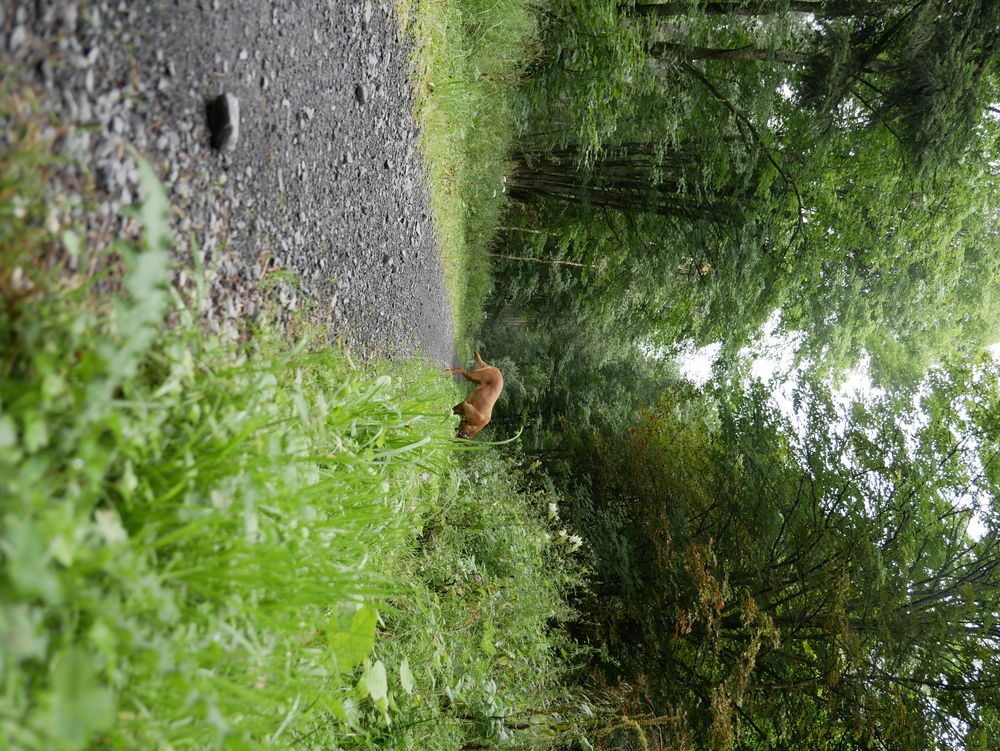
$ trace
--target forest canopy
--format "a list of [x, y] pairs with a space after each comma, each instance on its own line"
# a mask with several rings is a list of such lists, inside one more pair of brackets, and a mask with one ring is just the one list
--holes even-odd
[[[572, 526], [586, 532], [594, 570], [590, 590], [577, 597], [582, 617], [570, 630], [597, 653], [593, 665], [600, 686], [613, 686], [637, 729], [605, 737], [602, 747], [753, 749], [988, 749], [1000, 744], [1000, 545], [997, 538], [1000, 435], [1000, 372], [988, 349], [1000, 340], [1000, 3], [972, 0], [731, 0], [553, 0], [542, 5], [543, 37], [522, 82], [522, 116], [507, 186], [511, 204], [494, 246], [496, 274], [484, 344], [511, 374], [501, 429], [524, 427], [525, 449], [546, 482], [567, 497]], [[748, 353], [768, 323], [791, 356], [792, 413], [778, 408], [767, 386], [752, 377]], [[721, 349], [710, 383], [700, 389], [683, 380], [670, 354], [709, 343]], [[862, 365], [878, 388], [847, 401], [835, 395], [838, 383]]]
[[839, 373], [870, 356], [876, 377], [890, 384], [911, 382], [956, 346], [972, 353], [999, 338], [996, 260], [998, 189], [997, 49], [1000, 8], [989, 2], [644, 3], [560, 0], [549, 5], [545, 52], [526, 83], [525, 113], [508, 194], [517, 201], [504, 243], [517, 260], [504, 264], [499, 299], [547, 324], [567, 313], [608, 323], [627, 336], [673, 346], [684, 339], [739, 350], [777, 310], [783, 331], [804, 331], [801, 358], [830, 373]]

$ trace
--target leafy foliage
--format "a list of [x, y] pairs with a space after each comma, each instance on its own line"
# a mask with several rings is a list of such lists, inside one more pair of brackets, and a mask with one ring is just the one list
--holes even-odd
[[[601, 745], [733, 748], [976, 748], [996, 741], [996, 550], [991, 537], [966, 534], [974, 510], [992, 532], [995, 427], [982, 406], [996, 401], [991, 367], [974, 359], [998, 337], [996, 246], [996, 120], [986, 113], [995, 89], [997, 21], [993, 4], [936, 2], [570, 2], [552, 2], [541, 32], [548, 56], [531, 70], [510, 193], [514, 201], [500, 241], [492, 306], [496, 326], [484, 336], [511, 373], [507, 410], [528, 420], [526, 436], [551, 485], [567, 496], [571, 521], [594, 533], [592, 594], [578, 593], [586, 615], [573, 632], [600, 651], [598, 679], [614, 707], [593, 737]], [[794, 428], [768, 403], [766, 392], [733, 376], [704, 396], [677, 384], [675, 373], [649, 363], [684, 344], [722, 342], [724, 361], [739, 370], [741, 349], [777, 311], [780, 333], [795, 334], [797, 362], [811, 370], [798, 389], [799, 421]], [[827, 392], [846, 371], [864, 360], [892, 396], [842, 412]]]
[[547, 749], [584, 736], [584, 700], [569, 678], [574, 664], [582, 662], [579, 650], [556, 625], [574, 616], [566, 604], [567, 595], [581, 587], [583, 570], [577, 540], [571, 538], [558, 519], [559, 498], [531, 486], [518, 467], [518, 458], [475, 453], [464, 468], [450, 474], [438, 511], [426, 520], [420, 547], [393, 571], [406, 595], [391, 599], [383, 609], [384, 625], [376, 652], [390, 671], [388, 700], [394, 721], [376, 729], [370, 721], [365, 726], [366, 742], [379, 749], [412, 748], [435, 749], [512, 747]]
[[[588, 635], [617, 658], [605, 670], [638, 686], [661, 716], [673, 718], [661, 730], [679, 738], [709, 738], [713, 747], [924, 748], [978, 747], [976, 738], [996, 740], [998, 654], [995, 648], [1000, 560], [994, 531], [996, 420], [986, 412], [997, 396], [996, 366], [938, 373], [925, 398], [926, 424], [912, 426], [912, 408], [893, 407], [889, 399], [840, 411], [821, 388], [804, 382], [797, 398], [806, 415], [805, 429], [797, 436], [758, 388], [718, 392], [717, 413], [707, 401], [692, 417], [693, 404], [676, 392], [625, 437], [594, 444], [592, 499], [574, 510], [617, 547], [603, 553], [589, 608], [601, 630]], [[974, 508], [988, 533], [976, 538], [966, 531]]]
[[[16, 185], [21, 203], [6, 222], [0, 278], [10, 292], [0, 313], [0, 645], [0, 738], [11, 747], [368, 748], [403, 711], [421, 713], [438, 680], [470, 698], [487, 691], [496, 704], [482, 710], [482, 727], [499, 726], [490, 716], [528, 697], [528, 676], [543, 682], [562, 671], [559, 636], [549, 637], [548, 618], [565, 616], [564, 591], [577, 579], [570, 557], [541, 542], [547, 525], [525, 505], [498, 506], [515, 490], [509, 481], [492, 491], [494, 513], [483, 517], [479, 496], [464, 501], [466, 475], [449, 456], [455, 448], [445, 406], [454, 402], [453, 386], [418, 362], [381, 374], [356, 367], [345, 353], [319, 346], [308, 335], [290, 344], [265, 325], [242, 343], [227, 343], [203, 333], [188, 304], [171, 292], [166, 200], [148, 165], [138, 160], [146, 197], [138, 213], [146, 226], [143, 245], [115, 244], [124, 269], [119, 292], [103, 298], [46, 270], [39, 249], [52, 241], [37, 218], [45, 215], [45, 176], [24, 140], [2, 163], [5, 185]], [[439, 492], [473, 521], [449, 533], [449, 552], [435, 558], [447, 568], [461, 551], [462, 565], [489, 572], [489, 587], [481, 591], [489, 619], [476, 637], [479, 676], [460, 680], [464, 646], [439, 628], [441, 654], [455, 653], [445, 673], [426, 673], [415, 646], [396, 643], [377, 627], [388, 620], [410, 635], [427, 626], [405, 620], [413, 597], [425, 605], [440, 596], [408, 562], [425, 517], [439, 514]], [[528, 591], [531, 607], [495, 599], [509, 587]], [[549, 699], [530, 705], [543, 713], [568, 692], [552, 687]], [[525, 528], [513, 541], [503, 534], [515, 520]], [[407, 746], [415, 735], [403, 726], [396, 739]], [[457, 733], [477, 725], [457, 716]], [[438, 609], [454, 620], [459, 610], [450, 605]], [[492, 468], [488, 484], [495, 487], [501, 472]], [[408, 651], [412, 660], [380, 658]], [[566, 569], [565, 579], [551, 578], [554, 568]]]
[[543, 39], [552, 56], [525, 87], [526, 117], [510, 193], [518, 202], [506, 223], [496, 310], [513, 306], [544, 327], [568, 315], [623, 336], [671, 347], [688, 338], [702, 345], [719, 341], [735, 353], [778, 309], [783, 332], [803, 332], [800, 359], [834, 376], [870, 357], [876, 377], [888, 384], [911, 383], [955, 346], [979, 351], [997, 336], [993, 258], [977, 249], [996, 242], [995, 120], [985, 116], [995, 75], [996, 11], [983, 2], [953, 11], [949, 3], [636, 3], [597, 1], [554, 3]]

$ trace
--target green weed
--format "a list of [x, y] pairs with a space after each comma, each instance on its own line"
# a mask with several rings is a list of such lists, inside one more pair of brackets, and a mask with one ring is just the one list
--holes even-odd
[[199, 300], [185, 301], [171, 286], [169, 207], [150, 167], [137, 157], [145, 199], [135, 212], [145, 230], [140, 245], [118, 240], [104, 256], [117, 271], [95, 282], [61, 274], [59, 258], [83, 252], [81, 235], [49, 222], [50, 154], [29, 119], [5, 122], [10, 148], [0, 156], [0, 575], [0, 746], [27, 749], [140, 748], [378, 748], [541, 747], [573, 735], [574, 698], [561, 682], [575, 648], [555, 625], [571, 616], [563, 601], [581, 577], [573, 542], [545, 518], [548, 496], [519, 493], [517, 475], [497, 457], [457, 444], [448, 410], [457, 390], [438, 370], [418, 361], [362, 369], [309, 331], [290, 342], [265, 322], [237, 343], [204, 334], [198, 321]]
[[[17, 211], [4, 228], [0, 275], [6, 290], [0, 316], [0, 641], [0, 733], [5, 745], [21, 748], [281, 747], [307, 736], [355, 692], [354, 671], [374, 642], [374, 609], [361, 603], [401, 591], [385, 574], [414, 536], [421, 510], [434, 488], [423, 476], [445, 473], [452, 432], [442, 414], [455, 395], [445, 379], [414, 362], [398, 375], [379, 375], [351, 367], [345, 355], [304, 338], [289, 345], [266, 326], [239, 346], [204, 336], [194, 316], [171, 289], [166, 199], [147, 164], [139, 162], [146, 197], [138, 212], [146, 231], [142, 247], [119, 241], [114, 248], [125, 269], [120, 292], [105, 303], [83, 286], [71, 291], [32, 262], [50, 239], [38, 230], [44, 180], [33, 183], [18, 174], [24, 156], [0, 164], [4, 185], [17, 185]], [[178, 318], [177, 326], [163, 328], [168, 311]]]
[[505, 206], [505, 176], [509, 171], [510, 152], [517, 134], [516, 88], [526, 67], [537, 53], [537, 10], [535, 0], [398, 0], [399, 17], [413, 35], [416, 47], [413, 77], [418, 99], [417, 116], [422, 128], [422, 148], [430, 179], [435, 226], [456, 327], [457, 342], [478, 331], [490, 282], [488, 251]]
[[390, 670], [390, 704], [396, 708], [392, 725], [369, 724], [368, 741], [378, 749], [553, 748], [578, 737], [582, 701], [567, 678], [580, 651], [557, 626], [574, 617], [566, 604], [567, 594], [582, 585], [583, 573], [578, 541], [560, 527], [556, 499], [541, 491], [527, 491], [513, 459], [479, 451], [444, 479], [438, 508], [425, 523], [418, 550], [401, 558], [393, 573], [406, 594], [392, 598], [381, 608], [385, 624], [375, 651]]

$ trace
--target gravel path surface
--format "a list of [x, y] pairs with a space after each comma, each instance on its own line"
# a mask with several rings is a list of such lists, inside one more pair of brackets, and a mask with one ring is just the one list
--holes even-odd
[[[203, 311], [208, 324], [233, 333], [239, 319], [261, 313], [261, 281], [282, 322], [305, 305], [359, 352], [393, 355], [417, 350], [441, 362], [455, 362], [451, 320], [428, 207], [426, 178], [417, 151], [418, 138], [408, 81], [409, 50], [401, 38], [390, 4], [375, 0], [12, 0], [0, 1], [0, 65], [40, 93], [43, 110], [51, 114], [58, 150], [80, 164], [64, 170], [62, 189], [69, 201], [53, 208], [53, 221], [86, 227], [90, 248], [135, 229], [119, 210], [137, 199], [136, 171], [125, 147], [133, 146], [159, 167], [173, 204], [178, 237], [194, 238], [211, 277], [211, 293]], [[213, 150], [206, 115], [206, 103], [225, 91], [239, 102], [239, 134], [231, 150]], [[183, 263], [175, 279], [182, 287], [191, 283]], [[177, 251], [190, 269], [190, 248]], [[90, 175], [96, 190], [88, 194], [82, 187]]]

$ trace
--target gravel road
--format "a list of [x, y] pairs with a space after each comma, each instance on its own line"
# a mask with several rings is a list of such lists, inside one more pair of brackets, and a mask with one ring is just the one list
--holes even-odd
[[[234, 334], [239, 319], [259, 315], [266, 297], [282, 322], [304, 307], [360, 352], [396, 355], [416, 350], [443, 363], [455, 362], [451, 319], [429, 211], [426, 177], [417, 150], [419, 136], [408, 79], [409, 50], [400, 33], [390, 4], [374, 0], [30, 0], [1, 0], [0, 5], [0, 63], [6, 76], [38, 91], [59, 151], [75, 162], [62, 172], [62, 201], [53, 207], [53, 221], [85, 227], [90, 248], [135, 229], [119, 210], [138, 199], [135, 167], [126, 148], [130, 145], [157, 165], [170, 195], [178, 237], [197, 240], [197, 252], [211, 271], [211, 293], [203, 312], [209, 325]], [[239, 134], [231, 150], [214, 150], [206, 118], [206, 104], [221, 93], [232, 93], [239, 101]], [[177, 285], [190, 285], [191, 247], [178, 245]], [[91, 175], [94, 191], [83, 190]]]

